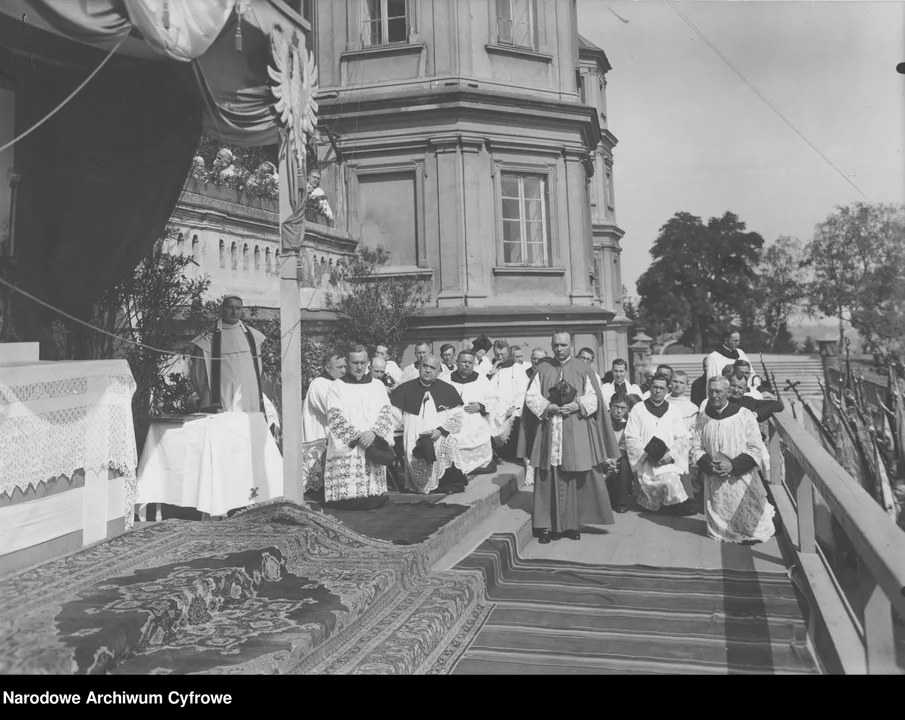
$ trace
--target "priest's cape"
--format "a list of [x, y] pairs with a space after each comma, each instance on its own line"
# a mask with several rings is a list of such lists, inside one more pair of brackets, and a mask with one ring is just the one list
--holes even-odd
[[388, 446], [393, 447], [396, 421], [384, 384], [366, 375], [358, 381], [349, 373], [329, 385], [327, 391], [328, 440], [324, 478], [324, 502], [334, 502], [382, 495], [386, 493], [386, 467], [367, 460], [364, 450], [357, 441], [364, 431], [372, 431], [387, 442]]
[[[704, 475], [704, 497], [708, 536], [721, 541], [736, 543], [768, 540], [775, 532], [773, 521], [775, 510], [769, 502], [758, 468], [766, 451], [754, 413], [738, 404], [729, 403], [719, 411], [708, 403], [698, 415], [690, 457]], [[731, 463], [733, 472], [727, 477], [719, 477], [713, 471], [712, 462], [726, 457]]]
[[[445, 472], [454, 465], [461, 471], [464, 462], [455, 436], [462, 429], [463, 403], [458, 392], [449, 384], [437, 379], [429, 386], [424, 386], [419, 378], [401, 383], [389, 398], [403, 424], [403, 440], [406, 457], [406, 487], [424, 495], [437, 488]], [[444, 429], [447, 433], [434, 443], [435, 460], [431, 462], [413, 455], [418, 440], [422, 433], [428, 433], [438, 428]]]
[[301, 461], [300, 465], [303, 490], [318, 490], [322, 487], [325, 467], [329, 419], [327, 415], [328, 407], [327, 402], [329, 389], [334, 381], [334, 377], [324, 371], [310, 383], [303, 403], [302, 414]]
[[482, 411], [475, 413], [462, 412], [462, 428], [456, 436], [463, 464], [460, 468], [466, 475], [490, 464], [493, 460], [493, 453], [491, 443], [491, 426], [488, 416], [494, 411], [495, 405], [490, 390], [490, 383], [486, 377], [474, 371], [465, 379], [456, 371], [447, 376], [447, 382], [458, 392], [464, 406], [474, 402], [482, 405]]
[[[691, 436], [682, 413], [677, 406], [664, 400], [658, 407], [648, 399], [635, 405], [629, 414], [624, 435], [625, 446], [632, 469], [636, 474], [640, 490], [637, 498], [642, 507], [655, 512], [663, 506], [675, 505], [688, 500], [688, 493], [682, 478], [688, 475], [688, 461]], [[653, 438], [658, 438], [664, 443], [673, 462], [660, 466], [648, 455], [646, 448]]]
[[[579, 529], [581, 525], [613, 524], [614, 520], [606, 484], [606, 459], [619, 459], [620, 453], [596, 375], [586, 363], [571, 358], [564, 363], [551, 359], [538, 364], [537, 371], [528, 388], [520, 426], [517, 455], [526, 459], [534, 470], [534, 502], [533, 523], [535, 528], [560, 532]], [[550, 392], [563, 379], [576, 389], [580, 411], [567, 417], [546, 417]]]

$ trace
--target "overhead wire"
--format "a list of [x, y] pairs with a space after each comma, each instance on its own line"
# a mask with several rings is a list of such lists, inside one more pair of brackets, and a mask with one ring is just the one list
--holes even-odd
[[863, 191], [821, 151], [777, 108], [750, 82], [747, 78], [704, 34], [678, 7], [674, 0], [667, 0], [668, 4], [691, 29], [756, 95], [764, 103], [797, 135], [851, 186], [868, 201], [872, 202], [869, 196]]

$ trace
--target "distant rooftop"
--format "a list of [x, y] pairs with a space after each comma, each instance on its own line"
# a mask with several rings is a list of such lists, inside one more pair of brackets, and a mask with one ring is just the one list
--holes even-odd
[[579, 48], [580, 52], [596, 55], [598, 60], [601, 64], [604, 73], [608, 72], [612, 67], [603, 49], [595, 45], [586, 38], [579, 34]]

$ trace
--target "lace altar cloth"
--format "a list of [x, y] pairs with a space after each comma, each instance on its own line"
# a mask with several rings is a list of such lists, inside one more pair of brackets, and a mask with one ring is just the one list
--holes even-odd
[[137, 453], [134, 432], [131, 403], [136, 386], [126, 360], [95, 360], [0, 364], [0, 494], [12, 494], [17, 487], [24, 492], [42, 482], [64, 475], [70, 477], [76, 469], [100, 471], [113, 470], [123, 475], [125, 487], [125, 524], [127, 529], [132, 527], [136, 488]]

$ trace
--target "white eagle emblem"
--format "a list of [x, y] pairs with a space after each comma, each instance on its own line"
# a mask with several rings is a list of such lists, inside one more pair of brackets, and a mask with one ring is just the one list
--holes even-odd
[[295, 153], [299, 168], [303, 167], [308, 139], [315, 134], [317, 124], [316, 115], [318, 105], [314, 98], [318, 91], [317, 69], [313, 55], [306, 51], [304, 35], [293, 29], [288, 35], [280, 26], [275, 26], [271, 33], [272, 56], [276, 68], [268, 67], [269, 76], [276, 84], [270, 89], [277, 100], [274, 106], [288, 135], [291, 151]]

